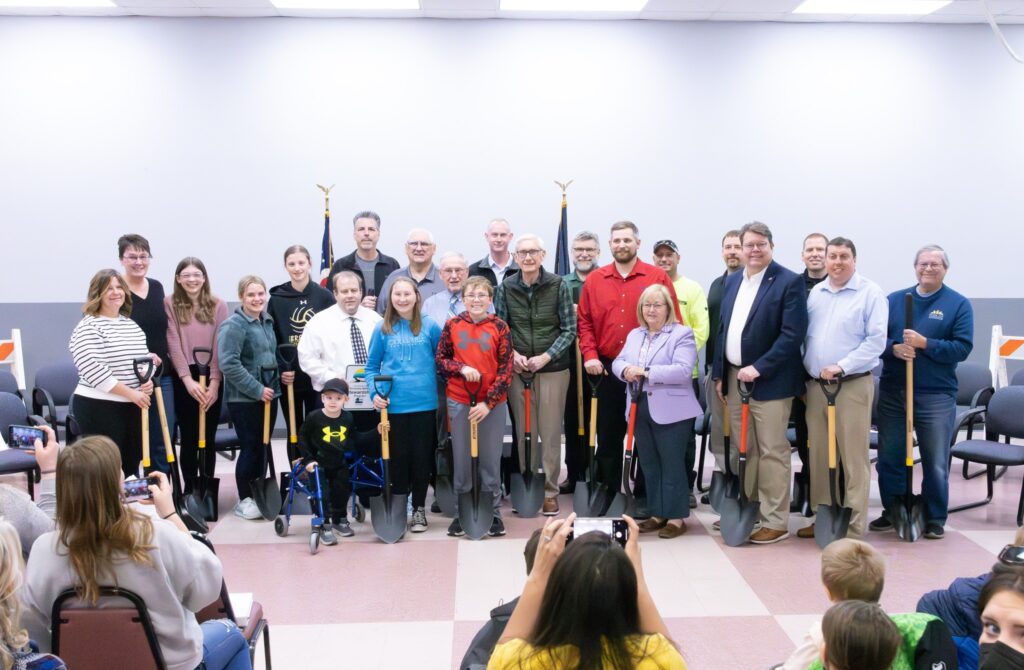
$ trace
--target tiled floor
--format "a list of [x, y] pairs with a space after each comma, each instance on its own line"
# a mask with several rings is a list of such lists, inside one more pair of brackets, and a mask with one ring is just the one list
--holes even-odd
[[[309, 555], [307, 517], [294, 517], [289, 538], [276, 537], [272, 523], [244, 521], [230, 514], [235, 499], [232, 462], [219, 461], [222, 521], [211, 531], [232, 592], [252, 592], [262, 603], [271, 625], [274, 666], [279, 670], [306, 669], [313, 667], [446, 669], [456, 667], [466, 647], [492, 607], [517, 596], [526, 578], [522, 552], [527, 536], [543, 519], [518, 519], [506, 507], [507, 537], [476, 542], [446, 537], [447, 520], [431, 514], [429, 531], [388, 546], [376, 540], [369, 523], [355, 524], [356, 536]], [[671, 541], [644, 536], [642, 546], [646, 574], [656, 601], [692, 669], [762, 668], [785, 657], [807, 628], [829, 606], [819, 580], [819, 551], [814, 541], [791, 538], [777, 545], [728, 548], [710, 526], [716, 517], [702, 505], [691, 519], [689, 534]], [[870, 533], [867, 539], [884, 554], [889, 569], [882, 604], [890, 611], [912, 611], [919, 596], [928, 590], [945, 587], [954, 577], [984, 573], [995, 560], [995, 553], [1013, 537], [1022, 474], [1018, 469], [998, 481], [993, 504], [951, 516], [945, 540], [903, 543], [892, 534]], [[964, 481], [956, 468], [951, 478], [951, 505], [984, 496], [984, 479]], [[870, 519], [878, 515], [878, 494], [873, 484]], [[807, 521], [792, 517], [793, 531]], [[571, 507], [570, 497], [562, 497], [563, 511]]]

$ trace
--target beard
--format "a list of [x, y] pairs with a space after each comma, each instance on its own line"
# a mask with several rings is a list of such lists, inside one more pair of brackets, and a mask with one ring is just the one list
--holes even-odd
[[636, 258], [637, 254], [636, 250], [630, 249], [624, 249], [613, 252], [614, 261], [621, 263], [627, 263]]
[[591, 260], [586, 261], [580, 261], [574, 264], [575, 270], [576, 270], [582, 273], [588, 273], [596, 267], [596, 263]]

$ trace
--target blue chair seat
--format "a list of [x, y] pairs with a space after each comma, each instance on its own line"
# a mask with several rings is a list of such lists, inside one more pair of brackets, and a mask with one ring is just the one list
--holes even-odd
[[1008, 444], [986, 440], [967, 440], [956, 444], [952, 451], [952, 455], [959, 458], [977, 463], [1004, 466], [1024, 465], [1024, 446], [1015, 444]]

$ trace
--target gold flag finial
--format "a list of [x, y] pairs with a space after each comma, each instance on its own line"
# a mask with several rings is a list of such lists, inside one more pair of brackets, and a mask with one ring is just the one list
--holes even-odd
[[320, 184], [316, 184], [317, 188], [321, 190], [324, 194], [325, 198], [325, 210], [329, 210], [329, 201], [330, 191], [333, 189], [335, 185], [333, 185], [326, 187]]
[[566, 182], [560, 182], [556, 180], [553, 182], [560, 187], [563, 196], [565, 196], [568, 187], [572, 184], [574, 180], [569, 180]]

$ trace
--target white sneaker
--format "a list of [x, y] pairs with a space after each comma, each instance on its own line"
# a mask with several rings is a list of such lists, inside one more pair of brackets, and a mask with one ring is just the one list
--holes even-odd
[[236, 504], [234, 510], [234, 514], [239, 517], [249, 520], [254, 520], [263, 518], [263, 516], [254, 500], [250, 497], [243, 500]]

